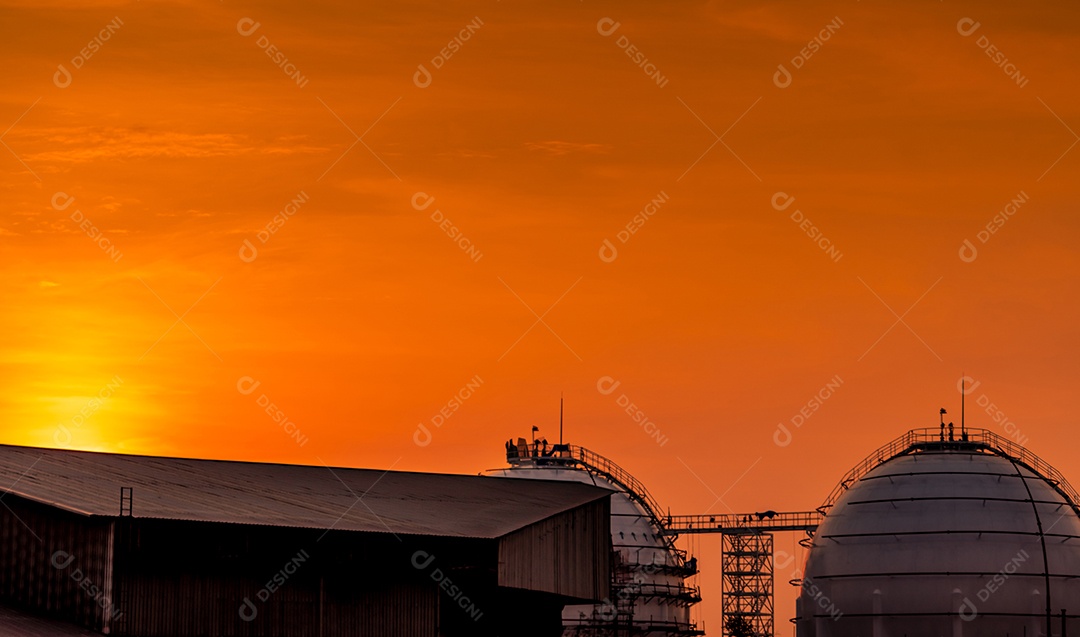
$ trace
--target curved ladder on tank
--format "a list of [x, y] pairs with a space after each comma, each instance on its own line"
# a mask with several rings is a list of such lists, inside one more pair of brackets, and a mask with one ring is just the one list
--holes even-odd
[[972, 448], [985, 450], [1020, 464], [1045, 480], [1062, 496], [1073, 510], [1080, 516], [1080, 496], [1057, 469], [1021, 445], [985, 429], [967, 429], [967, 440], [941, 440], [942, 434], [940, 428], [924, 428], [911, 430], [876, 450], [848, 472], [834, 488], [826, 500], [817, 510], [823, 517], [849, 487], [878, 466], [899, 456], [928, 450]]
[[581, 446], [573, 445], [566, 445], [570, 452], [570, 461], [581, 466], [587, 471], [605, 478], [620, 488], [646, 512], [655, 528], [655, 535], [661, 538], [677, 562], [676, 567], [687, 568], [685, 554], [675, 546], [675, 537], [663, 532], [665, 528], [659, 505], [643, 484], [628, 472], [609, 459]]

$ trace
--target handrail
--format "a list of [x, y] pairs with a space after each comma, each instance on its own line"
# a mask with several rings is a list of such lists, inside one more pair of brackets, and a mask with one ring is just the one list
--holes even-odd
[[[699, 629], [697, 623], [690, 621], [681, 622], [674, 620], [669, 620], [648, 618], [639, 620], [633, 619], [633, 630], [645, 633], [650, 632], [676, 636], [698, 636], [705, 635], [704, 624]], [[596, 634], [597, 628], [609, 628], [620, 623], [595, 617], [563, 619], [564, 630], [570, 633]]]
[[631, 474], [609, 459], [598, 454], [586, 448], [575, 445], [568, 445], [574, 459], [602, 473], [637, 499], [660, 527], [661, 515], [661, 507], [644, 485]]
[[966, 439], [946, 440], [940, 428], [922, 428], [911, 430], [877, 449], [845, 474], [817, 511], [824, 516], [848, 488], [878, 466], [899, 456], [928, 451], [967, 449], [985, 451], [1004, 457], [1023, 465], [1044, 479], [1059, 492], [1075, 512], [1080, 516], [1080, 496], [1060, 471], [1021, 445], [986, 429], [966, 429]]
[[642, 483], [627, 471], [609, 459], [586, 448], [576, 445], [564, 445], [570, 454], [569, 458], [554, 456], [550, 460], [568, 460], [572, 463], [580, 464], [588, 471], [601, 475], [622, 489], [629, 497], [638, 502], [650, 519], [656, 530], [656, 535], [662, 538], [666, 546], [674, 555], [679, 567], [685, 566], [685, 553], [677, 549], [673, 537], [665, 533], [665, 527], [661, 513], [661, 507]]
[[676, 535], [682, 533], [716, 533], [739, 534], [781, 531], [815, 530], [822, 520], [822, 514], [817, 511], [793, 512], [779, 512], [769, 511], [764, 513], [744, 514], [703, 514], [667, 516], [665, 520], [665, 530], [670, 534]]
[[701, 593], [698, 587], [682, 585], [662, 584], [650, 583], [652, 584], [633, 584], [628, 586], [623, 590], [630, 590], [630, 597], [660, 597], [687, 601], [694, 600], [692, 603], [696, 603], [701, 601]]

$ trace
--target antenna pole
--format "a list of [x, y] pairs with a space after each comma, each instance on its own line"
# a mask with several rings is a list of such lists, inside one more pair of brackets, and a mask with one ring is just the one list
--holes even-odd
[[559, 444], [562, 445], [563, 443], [563, 396], [560, 392], [560, 433]]
[[965, 408], [966, 386], [966, 376], [963, 375], [961, 385], [961, 404], [962, 408], [961, 417], [961, 422], [962, 432], [966, 432], [965, 423]]

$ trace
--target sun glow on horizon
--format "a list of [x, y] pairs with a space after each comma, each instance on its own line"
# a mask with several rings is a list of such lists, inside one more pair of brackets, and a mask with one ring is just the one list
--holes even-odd
[[[1003, 413], [1045, 458], [1080, 484], [1080, 460], [1072, 455], [1074, 380], [1080, 370], [1078, 168], [1080, 164], [1080, 80], [1063, 52], [1080, 50], [1080, 4], [1035, 11], [1019, 2], [875, 3], [778, 1], [413, 4], [133, 2], [129, 0], [0, 0], [11, 29], [0, 45], [8, 60], [0, 118], [0, 439], [14, 444], [147, 454], [474, 474], [502, 463], [501, 444], [538, 426], [553, 441], [564, 393], [567, 439], [618, 461], [676, 514], [726, 506], [745, 511], [813, 508], [864, 453], [909, 429], [936, 424], [940, 405], [958, 412], [956, 381], [965, 372], [981, 383], [967, 401], [968, 425], [994, 427]], [[1021, 87], [987, 56], [991, 43], [1026, 79]], [[112, 30], [92, 56], [71, 62], [104, 27]], [[302, 87], [266, 54], [272, 47], [305, 80]], [[704, 614], [719, 618], [719, 593], [711, 590]], [[826, 402], [817, 398], [830, 379], [844, 379]], [[775, 437], [779, 422], [791, 435], [782, 447]]]

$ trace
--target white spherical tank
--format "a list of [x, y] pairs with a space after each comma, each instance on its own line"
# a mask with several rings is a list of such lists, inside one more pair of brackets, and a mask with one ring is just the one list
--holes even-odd
[[701, 600], [696, 587], [688, 585], [685, 580], [697, 573], [696, 559], [686, 560], [684, 554], [674, 548], [669, 539], [658, 534], [657, 521], [642, 500], [650, 498], [638, 482], [610, 461], [586, 449], [569, 445], [557, 445], [549, 451], [540, 449], [519, 439], [519, 443], [507, 445], [509, 468], [489, 471], [487, 475], [503, 477], [584, 482], [612, 490], [611, 505], [611, 532], [614, 552], [612, 599], [601, 605], [575, 605], [564, 608], [564, 635], [576, 637], [622, 634], [627, 631], [642, 637], [653, 637], [703, 634], [691, 619], [689, 607]]
[[1071, 487], [1051, 468], [1023, 448], [978, 429], [966, 440], [947, 441], [932, 433], [909, 433], [910, 439], [847, 478], [847, 487], [831, 505], [813, 538], [807, 560], [797, 611], [798, 635], [805, 637], [901, 637], [905, 635], [967, 637], [1061, 635], [1063, 621], [1073, 634], [1080, 634], [1080, 521]]

